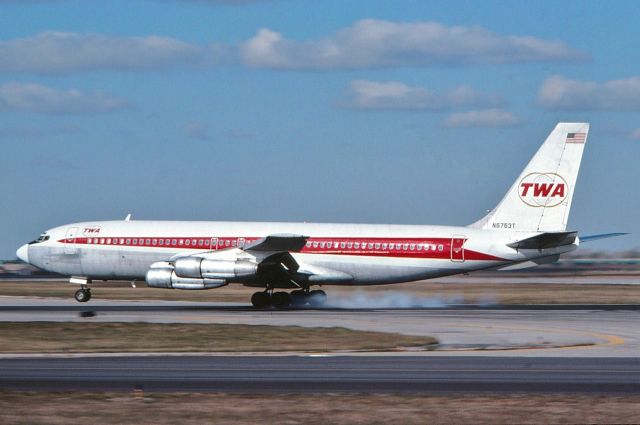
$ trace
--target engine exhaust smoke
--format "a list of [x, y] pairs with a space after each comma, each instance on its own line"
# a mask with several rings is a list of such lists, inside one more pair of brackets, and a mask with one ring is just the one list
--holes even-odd
[[353, 308], [370, 309], [393, 308], [397, 309], [424, 308], [441, 308], [465, 303], [463, 295], [445, 296], [420, 296], [412, 293], [392, 291], [384, 291], [369, 292], [360, 290], [351, 294], [338, 296], [329, 296], [326, 306], [328, 308]]

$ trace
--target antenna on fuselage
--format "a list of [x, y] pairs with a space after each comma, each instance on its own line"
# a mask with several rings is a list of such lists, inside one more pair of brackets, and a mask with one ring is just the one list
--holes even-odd
[[132, 215], [130, 212], [125, 218], [124, 221], [131, 221]]

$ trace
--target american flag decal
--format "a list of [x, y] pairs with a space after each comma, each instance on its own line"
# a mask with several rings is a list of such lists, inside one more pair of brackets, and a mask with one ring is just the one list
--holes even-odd
[[566, 143], [578, 143], [582, 144], [585, 143], [586, 135], [586, 133], [568, 133], [566, 139]]

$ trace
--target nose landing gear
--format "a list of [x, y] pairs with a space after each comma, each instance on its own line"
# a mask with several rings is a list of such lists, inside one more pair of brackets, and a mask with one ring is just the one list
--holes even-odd
[[84, 287], [76, 291], [74, 296], [77, 302], [88, 302], [91, 298], [91, 290], [88, 288]]

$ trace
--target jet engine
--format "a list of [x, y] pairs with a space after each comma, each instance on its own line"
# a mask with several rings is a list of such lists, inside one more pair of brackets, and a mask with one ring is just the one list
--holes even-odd
[[174, 264], [174, 268], [176, 275], [182, 278], [211, 279], [221, 279], [228, 280], [249, 279], [257, 276], [258, 266], [255, 262], [243, 260], [234, 261], [228, 260], [217, 260], [195, 257], [183, 257], [175, 260]]
[[227, 285], [228, 283], [226, 279], [204, 278], [191, 278], [178, 276], [172, 265], [166, 262], [153, 263], [146, 274], [146, 282], [148, 286], [158, 288], [193, 290], [211, 289]]

